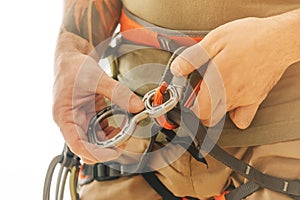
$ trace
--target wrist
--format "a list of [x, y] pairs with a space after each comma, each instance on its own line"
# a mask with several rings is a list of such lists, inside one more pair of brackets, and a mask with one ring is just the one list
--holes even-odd
[[267, 20], [270, 20], [273, 25], [274, 29], [272, 30], [277, 37], [276, 41], [275, 42], [279, 48], [275, 49], [282, 52], [281, 58], [282, 56], [283, 61], [287, 67], [296, 62], [300, 61], [300, 36], [299, 38], [300, 32], [300, 9], [292, 11], [283, 14], [267, 18]]

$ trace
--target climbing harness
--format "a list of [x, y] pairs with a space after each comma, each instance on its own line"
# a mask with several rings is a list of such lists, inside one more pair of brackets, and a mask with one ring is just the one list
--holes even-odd
[[[79, 158], [71, 152], [66, 145], [62, 155], [55, 157], [49, 167], [45, 182], [43, 199], [48, 200], [50, 197], [50, 191], [52, 176], [55, 168], [57, 164], [61, 163], [61, 169], [59, 173], [58, 184], [56, 188], [56, 199], [62, 199], [66, 177], [70, 172], [70, 187], [72, 200], [78, 200], [77, 185], [83, 185], [89, 183], [94, 180], [103, 181], [114, 179], [123, 176], [131, 176], [137, 174], [141, 174], [144, 178], [164, 200], [191, 200], [196, 198], [190, 197], [177, 197], [159, 180], [154, 171], [147, 166], [149, 155], [156, 140], [157, 136], [156, 132], [161, 132], [169, 143], [180, 145], [188, 151], [194, 159], [207, 165], [205, 158], [202, 154], [203, 151], [228, 167], [233, 171], [246, 178], [248, 182], [238, 187], [227, 190], [219, 196], [215, 196], [215, 200], [240, 200], [263, 188], [278, 192], [287, 195], [293, 199], [300, 200], [300, 180], [293, 180], [275, 177], [263, 173], [243, 161], [236, 158], [225, 151], [220, 147], [208, 133], [208, 130], [190, 109], [200, 89], [202, 77], [204, 76], [210, 60], [187, 77], [177, 77], [173, 76], [170, 70], [170, 66], [175, 57], [185, 49], [184, 45], [189, 46], [188, 40], [182, 40], [181, 35], [171, 35], [167, 29], [158, 28], [134, 16], [124, 8], [121, 18], [121, 23], [123, 23], [123, 31], [139, 28], [150, 27], [142, 33], [145, 34], [138, 39], [147, 38], [140, 44], [159, 48], [173, 52], [176, 48], [168, 63], [164, 74], [157, 88], [148, 92], [143, 98], [145, 109], [141, 112], [134, 115], [127, 112], [114, 105], [109, 106], [98, 113], [91, 119], [87, 133], [89, 141], [102, 148], [118, 147], [135, 135], [135, 131], [140, 122], [148, 118], [152, 118], [154, 122], [151, 128], [150, 141], [148, 146], [144, 152], [140, 162], [132, 164], [123, 164], [116, 162], [112, 162], [98, 163], [94, 165], [80, 164]], [[101, 123], [104, 122], [115, 115], [120, 115], [125, 116], [117, 129], [118, 132], [111, 137], [98, 139], [97, 131], [101, 131]], [[187, 130], [187, 135], [178, 137], [175, 130], [178, 126], [183, 127]], [[130, 35], [125, 33], [124, 38], [134, 43], [138, 43], [135, 38]], [[197, 35], [194, 40], [198, 41], [201, 40], [202, 36]], [[78, 182], [79, 170], [81, 178]], [[172, 36], [164, 37], [168, 34]], [[216, 126], [214, 129], [220, 128]]]
[[[108, 107], [99, 112], [90, 122], [88, 133], [89, 141], [101, 147], [112, 147], [120, 145], [134, 135], [135, 129], [139, 122], [148, 117], [153, 118], [159, 118], [162, 116], [171, 123], [185, 127], [189, 132], [188, 136], [182, 137], [176, 137], [176, 133], [167, 125], [161, 124], [162, 120], [157, 120], [157, 124], [152, 127], [150, 143], [143, 154], [144, 156], [138, 164], [122, 164], [115, 162], [99, 163], [95, 165], [81, 165], [81, 173], [83, 177], [79, 184], [83, 185], [95, 180], [102, 181], [114, 179], [123, 176], [131, 176], [138, 173], [141, 168], [147, 168], [147, 153], [151, 151], [158, 131], [162, 132], [166, 136], [166, 140], [171, 143], [180, 145], [186, 149], [196, 160], [207, 164], [203, 156], [200, 151], [200, 149], [242, 176], [248, 179], [248, 182], [230, 191], [227, 191], [214, 199], [235, 200], [239, 200], [245, 198], [259, 189], [264, 188], [285, 194], [296, 200], [300, 200], [300, 180], [292, 180], [275, 177], [263, 173], [254, 168], [250, 165], [236, 158], [225, 151], [207, 134], [207, 129], [192, 111], [187, 107], [192, 103], [185, 103], [193, 101], [194, 92], [200, 91], [196, 88], [188, 90], [185, 88], [189, 79], [185, 77], [178, 78], [173, 76], [170, 71], [170, 64], [174, 59], [184, 48], [181, 48], [173, 54], [167, 66], [159, 87], [147, 93], [143, 100], [145, 104], [145, 110], [135, 115], [132, 115], [115, 106]], [[71, 171], [73, 175], [71, 186], [71, 193], [72, 199], [78, 199], [78, 195], [75, 191], [77, 186], [76, 175], [79, 171], [79, 158], [73, 154], [65, 147], [62, 155], [54, 158], [49, 167], [45, 183], [44, 192], [44, 200], [48, 200], [52, 176], [55, 167], [59, 162], [65, 170], [61, 186], [59, 183], [56, 190], [56, 197], [61, 196], [63, 191], [67, 173]], [[115, 114], [123, 114], [127, 117], [122, 124], [119, 132], [113, 137], [101, 142], [97, 137], [97, 125]], [[177, 197], [163, 185], [155, 174], [155, 171], [147, 170], [149, 171], [141, 174], [145, 179], [162, 198], [166, 200], [189, 199], [195, 199], [192, 197]], [[197, 73], [203, 77], [208, 66], [207, 62]], [[187, 95], [187, 91], [193, 92]], [[157, 106], [154, 106], [154, 99]], [[199, 87], [198, 83], [195, 87]], [[62, 173], [60, 172], [59, 178]]]

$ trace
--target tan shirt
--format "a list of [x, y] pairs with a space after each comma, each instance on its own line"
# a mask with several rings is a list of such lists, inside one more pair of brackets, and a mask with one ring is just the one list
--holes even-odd
[[236, 19], [248, 17], [266, 17], [282, 13], [299, 8], [300, 8], [300, 0], [122, 0], [125, 7], [134, 14], [147, 21], [160, 26], [172, 29], [187, 30], [211, 30], [225, 23]]

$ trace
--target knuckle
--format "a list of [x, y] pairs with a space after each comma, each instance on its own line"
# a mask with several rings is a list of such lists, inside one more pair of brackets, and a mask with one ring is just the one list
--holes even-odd
[[71, 138], [66, 138], [66, 142], [71, 150], [71, 151], [77, 155], [82, 155], [86, 150], [86, 149], [82, 143], [81, 139], [73, 139], [70, 137]]
[[67, 142], [69, 147], [73, 153], [77, 155], [81, 155], [81, 150], [79, 146], [81, 146], [76, 144], [79, 142], [71, 141], [73, 140]]
[[54, 103], [52, 109], [52, 116], [55, 122], [58, 124], [59, 120], [59, 110], [57, 104], [58, 103]]
[[59, 107], [55, 106], [53, 106], [52, 113], [53, 118], [56, 124], [60, 127], [64, 126], [62, 125], [64, 124], [70, 120], [69, 113], [63, 109]]

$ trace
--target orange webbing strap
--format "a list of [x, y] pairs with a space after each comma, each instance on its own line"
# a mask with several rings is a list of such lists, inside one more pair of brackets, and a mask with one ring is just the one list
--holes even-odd
[[158, 35], [157, 33], [149, 30], [144, 27], [128, 17], [125, 13], [123, 9], [122, 12], [120, 19], [120, 31], [122, 32], [122, 36], [126, 39], [132, 42], [143, 45], [149, 46], [153, 46], [159, 49], [160, 45], [157, 39], [156, 39]]
[[180, 46], [190, 46], [203, 39], [203, 36], [191, 36], [180, 33], [180, 31], [172, 30], [156, 26], [145, 21], [130, 13], [124, 8], [122, 11], [120, 19], [120, 31], [122, 32], [122, 36], [126, 39], [137, 44], [156, 47], [157, 48], [161, 47], [158, 37], [159, 36], [170, 39], [176, 42]]

